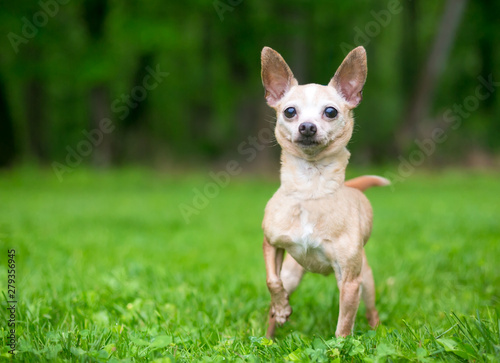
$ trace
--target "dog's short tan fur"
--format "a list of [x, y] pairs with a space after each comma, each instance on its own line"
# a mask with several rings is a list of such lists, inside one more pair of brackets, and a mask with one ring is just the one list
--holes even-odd
[[[277, 111], [277, 119], [275, 133], [278, 142], [282, 148], [281, 186], [267, 204], [263, 221], [264, 239], [263, 247], [267, 274], [267, 283], [271, 296], [271, 305], [267, 335], [273, 337], [276, 323], [283, 324], [292, 312], [288, 299], [297, 286], [306, 270], [327, 275], [334, 271], [340, 291], [340, 308], [336, 336], [348, 336], [352, 331], [361, 293], [366, 305], [368, 321], [375, 328], [379, 320], [375, 304], [375, 292], [372, 274], [363, 248], [369, 238], [372, 227], [372, 210], [369, 202], [361, 191], [371, 186], [389, 184], [386, 179], [374, 176], [361, 177], [345, 182], [345, 171], [350, 154], [346, 148], [353, 131], [353, 109], [359, 104], [367, 73], [366, 54], [363, 47], [358, 47], [349, 53], [327, 86], [313, 84], [299, 85], [283, 58], [271, 48], [265, 47], [262, 52], [262, 78], [268, 104]], [[335, 108], [338, 112], [334, 118], [328, 117], [325, 110], [329, 107]], [[283, 113], [292, 106], [296, 114], [289, 118]], [[306, 135], [306, 126], [313, 135]]]

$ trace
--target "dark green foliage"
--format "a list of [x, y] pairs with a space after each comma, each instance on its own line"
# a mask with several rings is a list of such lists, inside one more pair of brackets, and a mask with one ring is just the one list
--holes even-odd
[[[289, 62], [300, 82], [327, 83], [349, 48], [363, 43], [368, 49], [369, 71], [364, 100], [357, 112], [357, 127], [351, 147], [355, 159], [369, 161], [394, 160], [399, 127], [406, 117], [407, 108], [438, 27], [443, 7], [440, 2], [417, 2], [404, 0], [332, 2], [328, 1], [207, 1], [191, 0], [179, 2], [152, 0], [146, 2], [118, 1], [76, 0], [61, 4], [56, 0], [3, 2], [0, 17], [0, 76], [7, 109], [2, 106], [2, 129], [13, 130], [12, 145], [6, 144], [17, 160], [62, 161], [67, 154], [67, 147], [74, 147], [83, 139], [82, 132], [92, 130], [103, 115], [109, 115], [116, 126], [114, 133], [107, 136], [106, 145], [96, 149], [94, 160], [104, 157], [112, 162], [149, 161], [195, 156], [210, 160], [237, 153], [234, 146], [266, 125], [270, 114], [265, 108], [260, 78], [260, 51], [265, 44], [279, 50]], [[498, 80], [499, 53], [496, 41], [500, 36], [497, 24], [498, 5], [495, 1], [469, 2], [436, 92], [428, 119], [422, 121], [423, 134], [414, 137], [426, 137], [434, 127], [442, 127], [441, 116], [445, 111], [474, 93], [480, 75]], [[492, 92], [438, 150], [446, 159], [459, 160], [472, 150], [497, 151], [500, 134], [498, 92]], [[137, 105], [120, 111], [121, 99], [142, 83], [146, 68], [157, 66], [170, 74]], [[25, 40], [12, 42], [12, 33]], [[414, 145], [406, 144], [401, 151], [411, 150]], [[92, 98], [96, 89], [101, 89], [100, 96]], [[398, 10], [389, 15], [391, 7]]]

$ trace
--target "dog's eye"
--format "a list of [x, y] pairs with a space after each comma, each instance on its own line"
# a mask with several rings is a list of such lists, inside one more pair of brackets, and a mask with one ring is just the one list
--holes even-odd
[[327, 107], [324, 112], [325, 116], [328, 118], [332, 119], [336, 117], [338, 113], [338, 112], [335, 108], [331, 107]]
[[293, 118], [296, 114], [296, 109], [293, 107], [288, 107], [288, 108], [284, 110], [284, 114], [286, 118]]

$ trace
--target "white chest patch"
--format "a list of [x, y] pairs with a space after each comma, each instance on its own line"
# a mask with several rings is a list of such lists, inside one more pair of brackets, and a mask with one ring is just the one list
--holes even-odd
[[319, 238], [314, 240], [313, 235], [315, 224], [309, 220], [309, 213], [306, 209], [302, 209], [300, 215], [300, 220], [301, 232], [299, 238], [295, 242], [302, 245], [306, 251], [310, 248], [317, 248], [320, 244]]
[[300, 226], [298, 231], [292, 237], [292, 242], [286, 249], [306, 270], [326, 274], [330, 273], [332, 270], [332, 266], [325, 254], [321, 242], [321, 238], [316, 234], [314, 232], [316, 225], [316, 221], [312, 220], [309, 212], [305, 209], [301, 209], [300, 214]]

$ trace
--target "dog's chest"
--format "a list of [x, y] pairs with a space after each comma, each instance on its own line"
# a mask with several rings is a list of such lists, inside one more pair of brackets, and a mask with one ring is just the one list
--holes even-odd
[[271, 229], [270, 238], [270, 243], [278, 247], [284, 248], [298, 262], [306, 269], [313, 272], [327, 274], [332, 272], [332, 263], [326, 254], [325, 245], [329, 241], [324, 234], [323, 227], [325, 223], [325, 216], [316, 210], [312, 210], [299, 203], [290, 207], [286, 212], [282, 211]]
[[311, 250], [318, 249], [321, 245], [321, 240], [315, 233], [315, 228], [318, 223], [318, 220], [313, 219], [310, 212], [307, 209], [299, 207], [299, 213], [298, 220], [295, 224], [297, 227], [294, 234], [293, 232], [290, 237], [293, 244], [301, 247], [305, 250]]

